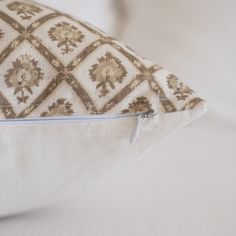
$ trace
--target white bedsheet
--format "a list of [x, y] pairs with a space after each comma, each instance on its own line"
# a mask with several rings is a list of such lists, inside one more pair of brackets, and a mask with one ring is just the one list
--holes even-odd
[[[125, 23], [122, 37], [131, 47], [174, 72], [195, 88], [199, 94], [205, 96], [209, 104], [210, 112], [194, 123], [178, 131], [163, 141], [156, 149], [151, 151], [142, 161], [120, 173], [103, 180], [94, 186], [83, 186], [77, 195], [63, 203], [23, 215], [0, 220], [0, 236], [112, 236], [218, 236], [236, 236], [236, 107], [236, 81], [235, 77], [236, 59], [236, 30], [234, 24], [236, 20], [235, 10], [236, 4], [233, 0], [222, 1], [218, 0], [200, 1], [188, 0], [126, 0], [129, 15]], [[96, 15], [103, 21], [99, 26], [109, 31], [112, 27], [112, 22], [107, 20], [106, 10], [101, 14]], [[86, 3], [84, 1], [68, 1], [77, 5]], [[96, 23], [93, 17], [87, 16], [86, 20]], [[101, 0], [104, 4], [102, 9], [107, 9], [107, 2]], [[68, 6], [67, 1], [61, 1], [63, 7]], [[52, 6], [58, 1], [50, 1]], [[85, 10], [90, 5], [84, 4]], [[70, 11], [75, 13], [75, 7]], [[87, 1], [93, 6], [92, 1]]]

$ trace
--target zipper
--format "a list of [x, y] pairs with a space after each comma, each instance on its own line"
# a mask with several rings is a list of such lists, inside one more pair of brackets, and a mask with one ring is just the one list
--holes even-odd
[[133, 144], [135, 143], [139, 135], [141, 128], [143, 122], [148, 119], [151, 119], [157, 116], [158, 115], [157, 112], [145, 112], [147, 113], [142, 113], [138, 115], [137, 116], [136, 126], [135, 127], [131, 135], [130, 139], [130, 143]]
[[156, 112], [152, 111], [148, 112], [147, 112], [132, 114], [128, 114], [108, 115], [89, 115], [69, 116], [53, 117], [33, 118], [28, 118], [10, 119], [0, 120], [0, 124], [23, 124], [44, 123], [67, 122], [72, 121], [97, 121], [112, 120], [126, 118], [135, 118], [136, 116], [136, 124], [131, 134], [130, 141], [131, 144], [134, 144], [137, 139], [140, 132], [142, 123], [147, 119], [151, 119], [158, 115]]

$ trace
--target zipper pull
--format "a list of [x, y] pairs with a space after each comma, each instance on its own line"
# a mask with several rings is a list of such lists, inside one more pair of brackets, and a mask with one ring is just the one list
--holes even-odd
[[137, 116], [137, 120], [136, 125], [131, 135], [130, 139], [130, 143], [133, 144], [135, 143], [137, 139], [140, 132], [141, 126], [144, 121], [148, 119], [153, 118], [158, 115], [156, 114], [158, 113], [156, 113], [152, 111], [153, 112], [147, 112], [140, 114]]

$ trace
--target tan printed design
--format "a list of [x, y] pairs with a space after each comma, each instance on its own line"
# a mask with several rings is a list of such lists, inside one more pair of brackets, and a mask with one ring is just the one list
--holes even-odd
[[82, 33], [81, 31], [80, 31], [74, 26], [66, 22], [62, 22], [57, 24], [48, 31], [48, 34], [50, 38], [52, 41], [56, 41], [58, 42], [57, 47], [61, 48], [63, 54], [68, 54], [74, 51], [74, 48], [77, 48], [79, 42], [80, 43], [81, 43], [85, 37]]
[[178, 100], [185, 100], [190, 94], [191, 96], [194, 91], [187, 86], [182, 82], [174, 75], [169, 75], [167, 78], [168, 87], [173, 90], [174, 90], [174, 94]]
[[9, 88], [14, 88], [14, 95], [18, 95], [17, 97], [18, 103], [27, 103], [28, 98], [30, 97], [25, 94], [27, 93], [33, 95], [33, 90], [31, 89], [35, 86], [39, 87], [39, 83], [41, 79], [43, 79], [44, 74], [41, 72], [41, 68], [38, 67], [38, 62], [34, 59], [32, 59], [30, 55], [26, 54], [25, 55], [21, 55], [16, 61], [12, 62], [13, 67], [12, 68], [8, 70], [6, 75], [4, 75], [5, 79], [5, 82]]
[[144, 97], [139, 97], [131, 103], [129, 104], [129, 108], [121, 111], [122, 114], [128, 113], [132, 113], [147, 112], [151, 112], [153, 111], [152, 106], [150, 102], [147, 98], [147, 97], [142, 96]]
[[20, 16], [22, 20], [31, 20], [31, 18], [37, 14], [42, 12], [42, 9], [37, 6], [36, 5], [24, 2], [21, 2], [15, 1], [7, 5], [8, 9], [12, 11], [16, 11], [18, 16]]
[[[165, 112], [167, 113], [176, 112], [177, 110], [175, 106], [167, 97], [163, 89], [160, 85], [155, 79], [153, 75], [151, 76], [149, 76], [148, 82], [151, 89], [159, 98], [160, 102], [163, 107]], [[154, 68], [150, 68], [150, 72], [153, 73], [155, 73], [156, 72], [152, 70], [156, 67], [152, 67]], [[157, 68], [156, 70], [158, 70]]]
[[186, 110], [190, 110], [193, 109], [199, 104], [204, 101], [204, 100], [198, 97], [197, 97], [193, 99], [188, 102], [182, 109], [182, 111]]
[[[145, 91], [122, 111], [124, 113], [148, 109], [150, 101], [145, 96], [150, 92], [150, 97], [155, 96], [160, 98], [160, 102], [165, 113], [175, 112], [182, 109], [189, 110], [197, 106], [203, 101], [194, 94], [192, 90], [177, 79], [174, 75], [165, 76], [160, 72], [160, 80], [165, 81], [167, 86], [163, 87], [159, 80], [157, 71], [162, 70], [162, 68], [154, 65], [149, 67], [141, 57], [132, 52], [124, 45], [113, 38], [106, 35], [85, 23], [75, 19], [72, 17], [52, 9], [49, 14], [46, 14], [45, 7], [30, 1], [13, 0], [1, 1], [1, 5], [6, 5], [0, 9], [0, 19], [6, 23], [11, 28], [18, 32], [17, 38], [9, 37], [9, 44], [2, 49], [0, 53], [0, 70], [5, 71], [5, 67], [12, 63], [12, 67], [4, 74], [5, 80], [2, 82], [6, 84], [9, 91], [2, 91], [4, 86], [0, 90], [0, 108], [6, 119], [11, 118], [26, 118], [34, 111], [36, 111], [35, 116], [40, 116], [42, 112], [37, 113], [37, 108], [44, 103], [50, 97], [55, 98], [57, 86], [63, 82], [69, 85], [66, 89], [65, 93], [69, 95], [72, 93], [78, 97], [86, 110], [85, 114], [103, 114], [111, 111], [114, 107], [119, 106], [124, 99], [129, 99], [133, 92], [142, 90], [141, 83], [148, 83], [151, 91]], [[46, 88], [42, 85], [44, 81], [40, 82], [44, 76], [37, 60], [38, 54], [45, 59], [45, 63], [55, 72], [54, 76]], [[71, 114], [72, 110], [69, 106], [77, 106], [76, 100], [66, 101], [61, 98], [62, 100], [55, 99], [55, 103], [42, 114], [50, 115], [54, 109], [56, 105], [63, 107], [62, 102], [68, 110], [62, 114]], [[99, 50], [102, 46], [107, 47], [111, 47], [116, 51], [112, 53], [108, 50], [104, 55], [99, 58], [94, 58], [94, 51]], [[24, 44], [29, 45], [37, 54], [28, 52], [31, 56], [27, 55], [16, 57], [16, 51], [24, 50]], [[19, 103], [27, 103], [27, 106], [22, 110], [8, 100], [9, 93], [16, 97]], [[43, 42], [33, 33], [41, 28], [46, 30], [47, 36]], [[24, 21], [33, 21], [26, 27], [23, 25], [10, 14], [9, 10], [16, 14]], [[59, 49], [68, 58], [68, 62], [61, 61], [57, 54]], [[85, 72], [85, 62], [91, 58], [96, 61]], [[80, 73], [77, 74], [77, 70], [84, 70], [85, 80], [80, 81]], [[102, 98], [101, 101], [95, 101], [90, 91], [93, 88], [92, 92]], [[6, 37], [0, 22], [0, 40]], [[129, 71], [135, 76], [128, 82], [126, 78]], [[54, 18], [61, 17], [66, 18], [71, 21], [64, 20], [59, 22]], [[5, 65], [10, 56], [17, 58]], [[169, 93], [176, 95], [176, 99], [170, 100]], [[90, 42], [89, 35], [95, 35], [94, 42]], [[89, 91], [83, 84], [86, 80], [89, 84]], [[128, 61], [129, 70], [125, 66]], [[124, 59], [119, 59], [121, 54]], [[95, 84], [91, 89], [91, 83]], [[116, 93], [112, 96], [113, 90]], [[46, 71], [45, 73], [54, 73]], [[36, 96], [36, 87], [38, 87]]]
[[5, 35], [3, 31], [0, 29], [0, 40], [3, 39], [4, 35]]
[[98, 64], [93, 65], [89, 72], [91, 80], [98, 83], [96, 87], [97, 89], [101, 88], [100, 93], [100, 97], [104, 97], [111, 91], [107, 88], [115, 89], [115, 83], [122, 83], [124, 78], [127, 74], [127, 72], [121, 61], [110, 53], [111, 52], [107, 52], [104, 56], [98, 59]]
[[0, 90], [0, 107], [5, 116], [6, 119], [11, 119], [16, 118], [16, 115], [12, 107], [11, 106], [11, 105], [5, 97], [1, 92]]
[[58, 99], [58, 100], [48, 107], [48, 111], [42, 113], [41, 116], [42, 117], [59, 116], [68, 116], [74, 113], [74, 110], [72, 108], [72, 104], [64, 98], [63, 98]]

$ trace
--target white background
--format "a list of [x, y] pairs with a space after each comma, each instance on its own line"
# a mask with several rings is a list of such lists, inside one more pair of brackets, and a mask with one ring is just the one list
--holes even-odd
[[208, 114], [192, 124], [182, 129], [166, 139], [142, 161], [119, 174], [103, 181], [92, 187], [88, 186], [84, 187], [80, 195], [53, 207], [0, 221], [0, 236], [46, 236], [67, 236], [71, 235], [92, 236], [150, 236], [154, 235], [171, 236], [236, 236], [236, 80], [235, 76], [236, 62], [236, 30], [235, 26], [236, 18], [236, 2], [232, 0], [132, 0], [123, 0], [112, 4], [112, 0], [60, 0], [40, 1], [73, 14], [92, 23], [106, 31], [117, 36], [141, 54], [167, 68], [189, 84], [208, 101], [210, 110]]

